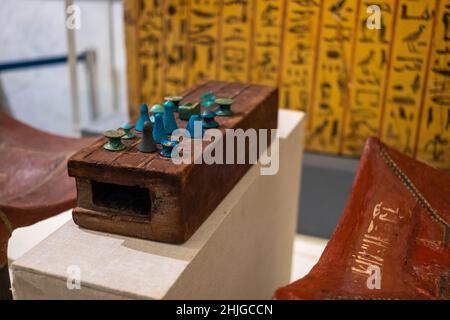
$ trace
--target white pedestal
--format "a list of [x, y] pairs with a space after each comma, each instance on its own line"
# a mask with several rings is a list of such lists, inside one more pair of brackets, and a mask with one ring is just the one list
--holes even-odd
[[[183, 245], [173, 245], [96, 232], [79, 228], [71, 220], [13, 263], [13, 294], [16, 299], [254, 299], [270, 299], [274, 290], [290, 281], [292, 249], [297, 219], [304, 132], [304, 113], [282, 110], [279, 112], [280, 154], [280, 165], [278, 174], [271, 176], [260, 176], [260, 164], [254, 165], [191, 238]], [[81, 289], [68, 289], [67, 282], [71, 283], [78, 270], [80, 273]]]

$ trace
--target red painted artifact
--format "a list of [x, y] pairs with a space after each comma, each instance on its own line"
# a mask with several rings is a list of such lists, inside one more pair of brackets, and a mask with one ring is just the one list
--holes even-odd
[[450, 253], [449, 242], [450, 220], [450, 174], [430, 167], [387, 147], [375, 138], [369, 138], [366, 144], [348, 202], [340, 222], [320, 259], [307, 276], [276, 291], [274, 299], [450, 299]]
[[32, 224], [74, 207], [76, 203], [76, 192], [74, 180], [67, 175], [66, 168], [67, 160], [73, 152], [83, 147], [93, 141], [93, 139], [75, 139], [62, 137], [46, 133], [35, 129], [15, 120], [4, 113], [0, 112], [0, 299], [11, 298], [7, 261], [7, 252], [8, 240], [14, 229]]

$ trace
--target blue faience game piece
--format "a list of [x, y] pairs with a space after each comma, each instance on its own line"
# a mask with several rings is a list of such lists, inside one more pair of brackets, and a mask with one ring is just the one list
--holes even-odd
[[175, 106], [175, 104], [171, 101], [166, 101], [164, 104], [164, 109], [163, 120], [165, 132], [167, 135], [171, 135], [174, 130], [178, 129], [174, 114]]
[[214, 119], [216, 115], [215, 112], [211, 111], [207, 110], [209, 111], [204, 111], [201, 115], [203, 122], [202, 124], [205, 129], [215, 128], [219, 127], [219, 126], [218, 122]]
[[103, 145], [103, 148], [109, 151], [120, 151], [124, 149], [125, 149], [125, 145], [121, 142], [121, 138], [124, 136], [125, 132], [122, 130], [109, 130], [104, 132], [104, 136], [109, 139], [107, 143]]
[[183, 98], [184, 97], [178, 96], [169, 96], [164, 98], [167, 101], [171, 101], [173, 102], [175, 106], [175, 110], [173, 111], [178, 112], [180, 103]]
[[218, 104], [219, 107], [217, 108], [215, 112], [217, 116], [222, 116], [226, 117], [234, 115], [233, 111], [231, 109], [231, 105], [233, 104], [234, 100], [229, 98], [220, 98], [215, 100], [216, 104]]
[[191, 116], [187, 125], [187, 130], [190, 134], [191, 139], [200, 139], [202, 138], [204, 133], [204, 129], [202, 123], [202, 118], [198, 115], [191, 115]]
[[145, 104], [141, 104], [140, 109], [140, 115], [136, 124], [135, 129], [137, 131], [142, 132], [144, 123], [147, 121], [150, 121], [149, 115], [148, 108], [147, 104], [143, 103]]
[[121, 129], [123, 129], [125, 133], [125, 135], [121, 138], [125, 140], [131, 139], [134, 139], [136, 137], [131, 131], [131, 130], [133, 127], [128, 121], [121, 126]]
[[153, 114], [158, 113], [164, 113], [164, 107], [162, 105], [158, 104], [154, 104], [151, 109], [151, 111]]
[[155, 120], [153, 128], [153, 138], [155, 142], [160, 144], [161, 143], [165, 140], [167, 136], [164, 129], [163, 118], [163, 114], [161, 113], [155, 113], [154, 118], [155, 116]]
[[157, 151], [157, 147], [153, 138], [152, 131], [152, 125], [150, 121], [146, 121], [143, 126], [142, 138], [141, 141], [138, 146], [138, 150], [141, 152], [146, 153], [151, 153]]
[[164, 108], [163, 106], [159, 104], [156, 104], [152, 106], [151, 110], [152, 116], [150, 116], [150, 119], [153, 124], [155, 121], [155, 114], [158, 113], [164, 113]]
[[205, 93], [200, 97], [201, 101], [201, 106], [208, 108], [215, 104], [215, 96], [213, 92], [209, 91]]
[[173, 140], [166, 140], [162, 142], [162, 150], [160, 151], [160, 155], [167, 158], [171, 158], [172, 151], [174, 147], [178, 144], [178, 142]]

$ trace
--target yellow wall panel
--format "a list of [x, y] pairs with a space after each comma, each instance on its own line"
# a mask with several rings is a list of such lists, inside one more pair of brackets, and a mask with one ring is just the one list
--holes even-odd
[[366, 10], [374, 2], [363, 0], [360, 5], [358, 22], [356, 26], [356, 40], [351, 70], [352, 70], [350, 97], [346, 113], [341, 150], [343, 155], [356, 156], [360, 154], [368, 136], [378, 136], [386, 85], [387, 75], [389, 71], [392, 35], [394, 30], [394, 22], [398, 1], [390, 0], [378, 1], [381, 19], [381, 29], [367, 29], [367, 20], [371, 13]]
[[187, 59], [189, 68], [187, 77], [189, 86], [208, 79], [217, 78], [218, 51], [219, 25], [220, 20], [219, 18], [222, 1], [214, 0], [189, 0], [188, 40]]
[[311, 98], [311, 94], [314, 75], [316, 48], [318, 40], [317, 35], [321, 4], [321, 0], [315, 1], [287, 1], [287, 6], [283, 39], [284, 39], [284, 46], [283, 53], [280, 90], [280, 106], [284, 108], [307, 111]]
[[253, 16], [253, 10], [254, 0], [243, 0], [241, 1], [224, 1], [221, 13], [221, 35], [219, 49], [220, 64], [219, 75], [219, 79], [240, 82], [246, 82], [249, 77], [249, 63], [251, 43], [251, 31]]
[[408, 155], [412, 156], [414, 152], [418, 123], [423, 96], [422, 88], [426, 77], [429, 55], [431, 38], [434, 24], [433, 14], [436, 4], [436, 0], [423, 0], [419, 1], [409, 0], [401, 0], [396, 19], [396, 30], [393, 45], [392, 61], [389, 75], [381, 138], [387, 144]]
[[186, 59], [187, 39], [188, 34], [187, 32], [188, 8], [188, 4], [187, 0], [166, 0], [164, 4], [165, 6], [165, 13], [163, 16], [164, 22], [163, 29], [165, 42], [163, 41], [164, 72], [163, 95], [175, 95], [177, 94], [186, 88], [187, 63]]
[[421, 160], [442, 168], [450, 168], [450, 1], [446, 1], [440, 0], [435, 22], [435, 30], [432, 47], [432, 52], [425, 95], [425, 99], [423, 104], [417, 149], [417, 157]]
[[162, 39], [163, 35], [163, 22], [162, 18], [164, 9], [164, 5], [163, 1], [145, 1], [141, 3], [139, 15], [139, 49], [138, 54], [140, 61], [140, 82], [141, 86], [140, 97], [141, 102], [149, 102], [159, 98], [163, 93], [164, 75], [163, 68], [162, 49], [163, 43]]
[[[368, 135], [378, 136], [385, 142], [401, 151], [439, 167], [450, 168], [450, 11], [450, 0], [178, 0], [124, 0], [126, 46], [128, 61], [127, 71], [130, 114], [136, 115], [139, 104], [161, 102], [165, 94], [177, 94], [185, 88], [203, 80], [214, 79], [257, 83], [280, 87], [280, 107], [307, 111], [308, 119], [307, 150], [349, 156], [358, 156]], [[366, 27], [367, 18], [374, 13], [367, 12], [368, 5], [378, 5], [381, 11], [381, 29], [370, 29]]]
[[313, 102], [309, 117], [310, 125], [310, 132], [307, 145], [312, 151], [339, 153], [344, 113], [349, 98], [348, 85], [350, 80], [354, 33], [359, 4], [359, 1], [346, 1], [324, 0], [322, 6], [322, 21], [319, 38], [320, 44], [319, 48], [317, 72], [314, 85]]
[[164, 1], [143, 1], [138, 3], [140, 3], [141, 7], [139, 13], [138, 22], [139, 28], [138, 33], [139, 41], [138, 56], [140, 60], [140, 98], [141, 102], [146, 102], [150, 103], [156, 99], [163, 95], [163, 88], [164, 78], [162, 53], [163, 49], [163, 43], [162, 39], [163, 35], [163, 23]]
[[139, 29], [138, 23], [139, 11], [139, 6], [137, 1], [124, 1], [124, 21], [126, 44], [127, 67], [128, 109], [131, 117], [137, 116], [137, 111], [136, 106], [141, 102], [140, 93], [141, 89], [140, 80], [140, 60], [138, 55], [139, 45], [139, 35], [138, 37]]
[[252, 68], [250, 77], [250, 81], [256, 82], [267, 85], [278, 86], [280, 70], [280, 49], [282, 45], [282, 38], [283, 18], [285, 7], [285, 1], [279, 0], [256, 0], [254, 7], [253, 44], [251, 60], [249, 62]]

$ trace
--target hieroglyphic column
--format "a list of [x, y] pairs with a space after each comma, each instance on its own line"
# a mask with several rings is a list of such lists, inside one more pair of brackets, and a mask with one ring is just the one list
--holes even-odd
[[308, 111], [311, 100], [311, 94], [314, 81], [314, 75], [316, 64], [316, 50], [318, 42], [318, 33], [320, 18], [321, 0], [305, 0], [303, 1], [287, 1], [284, 32], [284, 46], [283, 50], [280, 89], [280, 106], [284, 108]]
[[387, 144], [408, 155], [412, 156], [414, 152], [418, 123], [423, 97], [423, 91], [430, 55], [430, 47], [434, 26], [435, 0], [423, 0], [419, 1], [407, 0], [400, 0], [399, 9], [396, 16], [396, 30], [393, 45], [392, 61], [390, 69], [384, 108], [384, 118], [381, 125], [381, 138]]
[[250, 66], [249, 62], [251, 53], [252, 37], [253, 5], [255, 0], [234, 0], [232, 1], [224, 1], [221, 12], [221, 35], [219, 47], [219, 55], [220, 59], [219, 66], [219, 79], [224, 80], [240, 82], [245, 82], [249, 79]]
[[259, 0], [254, 2], [254, 6], [253, 47], [253, 51], [252, 56], [249, 62], [251, 67], [250, 81], [273, 86], [278, 86], [280, 78], [280, 62], [282, 42], [283, 17], [285, 8], [285, 1], [275, 0]]
[[356, 26], [356, 39], [354, 51], [355, 58], [352, 62], [352, 78], [349, 103], [343, 130], [341, 153], [345, 155], [356, 156], [360, 154], [368, 136], [379, 136], [379, 129], [385, 95], [386, 82], [388, 75], [391, 59], [391, 45], [395, 24], [395, 18], [398, 1], [392, 0], [387, 0], [376, 2], [380, 20], [375, 22], [380, 24], [368, 27], [367, 23], [370, 12], [375, 15], [378, 13], [370, 10], [373, 1], [362, 0], [359, 9], [358, 22]]
[[185, 90], [187, 85], [186, 81], [186, 77], [188, 69], [187, 65], [186, 56], [188, 33], [188, 17], [189, 9], [187, 0], [166, 0], [164, 4], [164, 16], [163, 35], [164, 39], [163, 44], [163, 57], [164, 61], [163, 66], [164, 72], [163, 95], [176, 95]]
[[188, 36], [188, 43], [186, 55], [188, 68], [187, 77], [187, 83], [190, 86], [208, 79], [213, 79], [217, 77], [218, 50], [219, 36], [219, 30], [221, 1], [217, 0], [189, 0]]
[[162, 40], [163, 32], [163, 21], [164, 5], [163, 1], [145, 1], [140, 3], [144, 6], [140, 10], [139, 20], [138, 21], [139, 29], [138, 33], [139, 37], [139, 49], [138, 53], [140, 60], [140, 81], [141, 85], [140, 96], [140, 101], [150, 103], [156, 99], [163, 95], [163, 85], [164, 81], [163, 64], [163, 44]]
[[428, 77], [420, 122], [419, 134], [417, 148], [417, 158], [421, 160], [442, 168], [450, 168], [450, 0], [441, 0], [436, 12], [435, 29], [432, 45], [431, 59], [428, 73]]
[[345, 108], [349, 100], [349, 87], [353, 55], [354, 33], [359, 4], [359, 1], [346, 1], [324, 0], [322, 6], [322, 20], [319, 39], [320, 43], [317, 59], [318, 63], [315, 81], [312, 107], [310, 111], [309, 124], [310, 130], [307, 144], [310, 150], [335, 153], [339, 153]]

